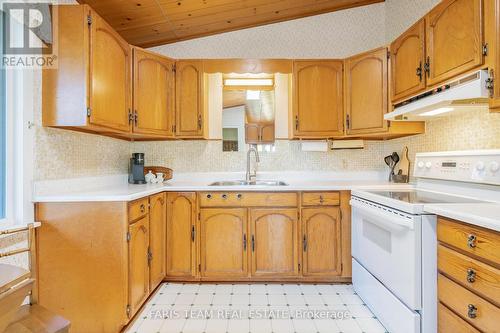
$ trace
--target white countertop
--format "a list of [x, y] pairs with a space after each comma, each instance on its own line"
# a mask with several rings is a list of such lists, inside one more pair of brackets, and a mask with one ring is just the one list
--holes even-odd
[[356, 188], [367, 188], [378, 189], [411, 187], [407, 184], [396, 184], [386, 181], [384, 172], [373, 171], [369, 172], [288, 172], [275, 173], [267, 172], [260, 173], [258, 179], [269, 179], [285, 181], [289, 186], [208, 186], [215, 181], [244, 179], [244, 173], [201, 173], [179, 174], [173, 179], [161, 184], [133, 185], [127, 184], [126, 175], [37, 182], [35, 188], [33, 202], [80, 202], [103, 201], [131, 201], [165, 191], [179, 192], [184, 191], [210, 191], [214, 192], [227, 191], [275, 191], [279, 192], [302, 191], [349, 190]]
[[460, 204], [428, 204], [423, 207], [426, 212], [457, 220], [474, 225], [494, 230], [500, 232], [500, 203], [472, 203], [466, 204], [462, 203]]

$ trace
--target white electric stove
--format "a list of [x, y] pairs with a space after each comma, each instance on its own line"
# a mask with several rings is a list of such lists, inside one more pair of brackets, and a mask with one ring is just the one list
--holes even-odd
[[352, 192], [351, 204], [352, 208], [352, 233], [353, 287], [382, 323], [392, 333], [437, 333], [437, 263], [436, 216], [425, 212], [425, 206], [430, 204], [500, 202], [500, 150], [476, 151], [427, 153], [417, 153], [414, 170], [415, 183], [412, 189], [389, 191], [356, 190]]

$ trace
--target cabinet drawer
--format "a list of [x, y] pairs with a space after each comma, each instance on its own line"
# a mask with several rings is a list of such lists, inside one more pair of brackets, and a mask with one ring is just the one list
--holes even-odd
[[337, 192], [302, 192], [302, 206], [334, 206], [339, 205], [340, 201], [340, 194]]
[[297, 193], [259, 193], [237, 192], [200, 192], [200, 206], [205, 207], [282, 207], [296, 207], [298, 203], [297, 197]]
[[478, 257], [489, 261], [498, 268], [500, 265], [500, 233], [486, 229], [461, 223], [440, 217], [438, 221], [437, 231], [438, 239], [439, 241]]
[[438, 303], [438, 332], [441, 333], [480, 333], [480, 332], [458, 316], [441, 303]]
[[148, 214], [149, 208], [149, 198], [145, 198], [129, 203], [128, 209], [128, 213], [129, 221], [130, 222], [134, 221]]
[[496, 332], [498, 327], [498, 318], [500, 318], [500, 308], [487, 301], [463, 287], [440, 274], [438, 276], [438, 297], [440, 301], [463, 319], [484, 332]]
[[445, 274], [469, 289], [489, 299], [498, 306], [500, 303], [500, 270], [464, 255], [439, 244], [438, 249], [438, 269]]

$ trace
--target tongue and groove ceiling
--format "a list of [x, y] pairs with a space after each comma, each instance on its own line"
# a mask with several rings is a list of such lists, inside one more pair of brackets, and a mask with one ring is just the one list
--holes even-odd
[[143, 47], [149, 47], [176, 42], [184, 40], [273, 23], [381, 2], [385, 0], [174, 0], [77, 0], [82, 4], [88, 4], [131, 44]]

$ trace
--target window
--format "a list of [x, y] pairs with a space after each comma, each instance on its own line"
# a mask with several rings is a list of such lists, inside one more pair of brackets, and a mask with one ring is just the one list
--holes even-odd
[[[5, 76], [5, 72], [3, 68], [0, 68], [0, 220], [5, 219], [6, 201], [6, 103]], [[3, 34], [0, 34], [0, 55], [3, 55]], [[3, 26], [2, 14], [0, 11], [0, 26], [4, 27]]]

